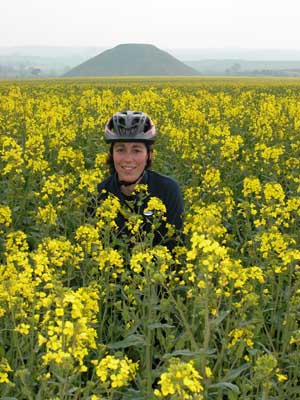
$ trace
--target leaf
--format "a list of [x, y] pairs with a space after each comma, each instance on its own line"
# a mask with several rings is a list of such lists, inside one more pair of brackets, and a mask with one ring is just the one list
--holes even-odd
[[148, 325], [148, 328], [151, 330], [161, 328], [174, 328], [174, 325], [169, 324], [165, 323], [161, 323], [157, 322], [158, 323], [153, 323]]
[[125, 391], [122, 396], [122, 400], [144, 400], [144, 395], [140, 393], [140, 391], [135, 390], [131, 388], [130, 388], [126, 390]]
[[209, 388], [209, 389], [213, 388], [214, 389], [228, 389], [238, 394], [240, 393], [239, 387], [238, 386], [233, 384], [229, 382], [218, 382], [220, 383], [210, 385]]
[[199, 355], [201, 353], [199, 352], [193, 352], [189, 350], [185, 349], [181, 349], [183, 350], [177, 350], [171, 353], [168, 353], [163, 356], [163, 359], [167, 359], [173, 357], [181, 356], [194, 357]]
[[211, 321], [211, 325], [214, 327], [216, 327], [229, 315], [231, 311], [228, 310], [228, 311], [221, 312], [219, 316]]
[[15, 397], [1, 397], [1, 400], [19, 400]]
[[249, 368], [249, 364], [244, 364], [238, 368], [234, 369], [229, 371], [224, 378], [224, 380], [228, 381], [232, 381], [237, 378], [237, 377], [241, 375], [242, 372]]
[[133, 334], [123, 340], [110, 344], [109, 343], [106, 347], [111, 349], [115, 349], [126, 348], [133, 346], [144, 346], [145, 344], [145, 340], [143, 335], [139, 335]]

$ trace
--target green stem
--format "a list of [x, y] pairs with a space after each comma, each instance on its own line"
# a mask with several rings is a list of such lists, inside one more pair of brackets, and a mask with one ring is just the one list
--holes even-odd
[[178, 312], [183, 323], [184, 327], [188, 334], [191, 344], [193, 351], [200, 351], [200, 349], [196, 341], [190, 325], [187, 320], [185, 315], [186, 315], [183, 309], [183, 305], [181, 301], [178, 299], [176, 300], [169, 288], [166, 286], [164, 286], [171, 300], [174, 304]]
[[262, 400], [268, 400], [269, 398], [268, 391], [269, 393], [268, 387], [267, 389], [264, 385], [262, 395]]
[[[22, 366], [23, 369], [26, 370], [26, 366], [24, 362], [23, 355], [19, 345], [19, 341], [17, 340], [15, 332], [13, 332], [13, 347], [15, 347], [19, 356]], [[23, 378], [22, 374], [19, 374], [19, 376], [24, 387], [24, 391], [29, 400], [33, 400], [34, 399], [31, 393], [31, 391], [28, 385], [25, 381], [24, 376]], [[16, 323], [14, 315], [12, 311], [11, 312], [11, 321], [12, 319], [14, 330], [16, 327]]]
[[145, 299], [146, 301], [146, 318], [145, 322], [146, 326], [146, 352], [145, 357], [146, 369], [147, 391], [147, 398], [151, 399], [152, 393], [152, 350], [151, 352], [152, 346], [152, 332], [149, 328], [150, 321], [153, 321], [152, 297], [152, 288], [151, 281], [147, 273], [147, 295]]

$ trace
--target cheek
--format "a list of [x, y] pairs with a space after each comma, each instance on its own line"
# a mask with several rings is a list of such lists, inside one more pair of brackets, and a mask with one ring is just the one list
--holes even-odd
[[114, 153], [112, 157], [114, 163], [119, 163], [122, 158], [122, 156], [120, 154], [116, 153]]
[[147, 155], [142, 155], [139, 159], [139, 163], [145, 165], [146, 165], [148, 159], [148, 155], [146, 154]]

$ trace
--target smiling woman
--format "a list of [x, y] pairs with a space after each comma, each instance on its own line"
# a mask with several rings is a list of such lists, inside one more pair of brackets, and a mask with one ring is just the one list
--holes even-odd
[[[177, 182], [172, 178], [150, 170], [153, 157], [153, 144], [156, 136], [155, 127], [150, 118], [144, 112], [125, 111], [114, 114], [107, 123], [105, 130], [105, 141], [111, 145], [108, 160], [111, 174], [108, 178], [98, 185], [98, 195], [89, 208], [89, 214], [95, 217], [97, 209], [101, 211], [101, 203], [113, 194], [120, 202], [121, 207], [128, 209], [119, 213], [116, 219], [118, 230], [118, 235], [131, 235], [128, 231], [128, 221], [126, 216], [135, 214], [140, 221], [139, 230], [139, 237], [145, 240], [150, 232], [154, 232], [152, 245], [164, 244], [171, 250], [179, 243], [183, 222], [183, 201], [181, 191]], [[153, 207], [153, 201], [158, 200], [161, 205]]]
[[126, 195], [130, 195], [134, 186], [142, 177], [144, 173], [145, 168], [147, 164], [148, 160], [152, 158], [152, 149], [148, 151], [146, 144], [141, 142], [137, 142], [127, 143], [118, 142], [114, 144], [112, 151], [113, 151], [113, 160], [116, 172], [118, 176], [119, 182], [121, 182], [121, 188], [122, 192]]

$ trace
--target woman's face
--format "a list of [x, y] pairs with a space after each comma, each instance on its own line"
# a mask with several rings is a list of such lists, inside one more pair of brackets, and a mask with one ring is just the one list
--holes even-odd
[[118, 175], [119, 181], [132, 182], [137, 180], [144, 170], [147, 163], [148, 157], [148, 152], [145, 143], [141, 142], [116, 142], [113, 146], [113, 158], [115, 169]]

